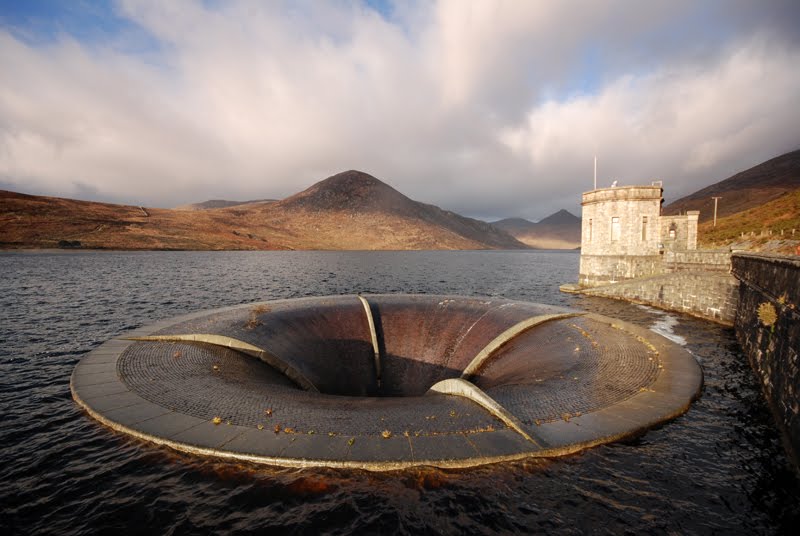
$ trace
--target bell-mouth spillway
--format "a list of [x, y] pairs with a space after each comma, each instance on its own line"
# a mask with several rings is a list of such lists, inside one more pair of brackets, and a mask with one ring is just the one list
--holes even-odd
[[701, 389], [702, 371], [692, 356], [678, 345], [650, 331], [611, 318], [570, 309], [504, 299], [425, 295], [351, 295], [273, 301], [242, 305], [171, 318], [112, 339], [87, 355], [76, 367], [71, 378], [72, 397], [94, 418], [117, 431], [184, 452], [291, 467], [329, 467], [391, 470], [423, 465], [457, 468], [535, 457], [558, 456], [639, 434], [686, 411]]

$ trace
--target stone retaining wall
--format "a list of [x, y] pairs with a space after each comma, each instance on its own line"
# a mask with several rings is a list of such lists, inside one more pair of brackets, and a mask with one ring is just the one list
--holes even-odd
[[663, 259], [665, 272], [684, 271], [712, 271], [725, 273], [729, 273], [731, 268], [731, 252], [728, 250], [694, 250], [672, 251], [667, 250], [664, 254]]
[[732, 271], [741, 282], [739, 293], [739, 305], [735, 321], [736, 335], [761, 383], [764, 394], [786, 439], [787, 449], [795, 464], [800, 465], [800, 358], [800, 258], [779, 257], [761, 254], [734, 254], [732, 258]]
[[580, 258], [579, 279], [579, 285], [587, 287], [593, 287], [662, 273], [665, 268], [660, 255], [590, 255], [582, 254]]
[[623, 300], [650, 305], [663, 309], [689, 314], [725, 325], [732, 326], [735, 320], [738, 295], [738, 281], [730, 275], [710, 272], [677, 272], [637, 279], [600, 287], [580, 289], [583, 294]]

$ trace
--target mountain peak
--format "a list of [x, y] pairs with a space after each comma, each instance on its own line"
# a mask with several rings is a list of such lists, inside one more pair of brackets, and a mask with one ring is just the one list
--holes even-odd
[[580, 219], [566, 210], [562, 209], [557, 212], [545, 218], [538, 222], [539, 225], [543, 224], [550, 225], [556, 225], [573, 224], [580, 221]]
[[367, 214], [375, 221], [400, 221], [402, 225], [396, 227], [393, 240], [399, 236], [409, 234], [423, 236], [422, 240], [429, 240], [431, 232], [443, 232], [454, 240], [474, 244], [470, 247], [525, 248], [524, 244], [487, 223], [464, 217], [434, 206], [414, 201], [372, 175], [356, 170], [349, 170], [324, 179], [301, 192], [269, 207], [270, 212], [285, 214], [287, 218], [296, 218], [308, 220], [323, 218], [333, 219], [345, 217], [347, 221], [357, 221], [360, 216]]
[[384, 183], [375, 177], [363, 171], [351, 169], [346, 171], [341, 172], [324, 179], [318, 183], [319, 185], [326, 184], [330, 185], [335, 184], [345, 184], [352, 185], [365, 184], [382, 185], [386, 186]]
[[367, 211], [385, 210], [394, 211], [401, 211], [412, 201], [408, 198], [388, 185], [371, 175], [357, 170], [349, 170], [329, 177], [315, 184], [303, 191], [280, 202], [280, 206], [284, 208], [300, 208], [308, 210], [335, 210], [344, 211], [348, 210]]

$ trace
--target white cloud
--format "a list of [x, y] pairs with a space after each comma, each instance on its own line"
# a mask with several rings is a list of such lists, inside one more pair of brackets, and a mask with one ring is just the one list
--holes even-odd
[[337, 171], [354, 168], [370, 172], [414, 198], [475, 216], [522, 215], [537, 219], [563, 207], [577, 209], [580, 192], [589, 186], [592, 155], [598, 153], [602, 178], [630, 182], [662, 177], [673, 193], [686, 193], [800, 144], [800, 128], [792, 111], [800, 107], [799, 43], [789, 34], [768, 31], [776, 16], [733, 4], [728, 27], [722, 14], [718, 31], [705, 25], [694, 3], [664, 2], [633, 10], [629, 3], [452, 2], [399, 4], [391, 21], [358, 3], [224, 2], [215, 10], [193, 2], [128, 0], [117, 11], [148, 31], [161, 46], [157, 54], [135, 55], [112, 43], [82, 43], [66, 36], [48, 45], [32, 44], [0, 28], [0, 168], [0, 183], [20, 190], [67, 196], [94, 191], [99, 198], [166, 206], [210, 198], [285, 197]]
[[718, 64], [701, 71], [694, 66], [671, 66], [639, 77], [625, 76], [606, 86], [599, 94], [574, 98], [563, 102], [550, 101], [531, 110], [521, 126], [507, 130], [502, 138], [508, 146], [528, 159], [532, 168], [550, 170], [572, 185], [569, 172], [577, 156], [583, 163], [583, 188], [591, 187], [590, 162], [593, 152], [600, 158], [601, 185], [616, 179], [628, 184], [655, 178], [664, 179], [668, 194], [688, 193], [766, 158], [800, 146], [800, 126], [796, 112], [800, 97], [800, 77], [791, 66], [800, 64], [800, 51], [771, 46], [756, 37], [732, 50]]

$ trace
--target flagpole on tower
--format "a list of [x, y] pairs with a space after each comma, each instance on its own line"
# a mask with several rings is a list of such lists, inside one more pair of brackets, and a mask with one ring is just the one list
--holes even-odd
[[594, 160], [594, 188], [596, 191], [597, 187], [597, 158], [595, 155]]

